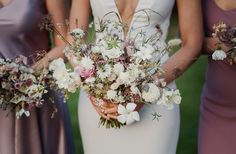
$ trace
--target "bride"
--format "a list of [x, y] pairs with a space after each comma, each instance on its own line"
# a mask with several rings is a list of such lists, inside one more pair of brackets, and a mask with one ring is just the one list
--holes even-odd
[[[179, 112], [179, 107], [177, 106], [172, 110], [168, 110], [164, 108], [156, 106], [149, 108], [145, 106], [138, 106], [137, 110], [140, 110], [141, 121], [128, 126], [123, 127], [120, 129], [114, 129], [98, 128], [98, 122], [100, 116], [107, 118], [116, 118], [117, 106], [110, 105], [104, 112], [101, 107], [94, 105], [93, 98], [89, 98], [85, 92], [81, 91], [80, 93], [79, 106], [78, 110], [80, 127], [83, 142], [84, 152], [86, 154], [175, 154], [178, 139], [180, 119]], [[90, 22], [91, 16], [93, 16], [95, 25], [95, 29], [98, 28], [96, 24], [99, 18], [102, 19], [104, 15], [111, 11], [116, 12], [122, 22], [128, 25], [129, 28], [123, 31], [126, 37], [127, 37], [134, 33], [135, 35], [135, 29], [141, 29], [149, 34], [154, 34], [157, 25], [160, 25], [163, 32], [163, 36], [162, 39], [165, 40], [168, 33], [169, 22], [172, 10], [175, 0], [73, 0], [70, 21], [71, 29], [75, 28], [75, 21], [78, 21], [76, 25], [80, 28], [86, 29]], [[163, 59], [163, 64], [162, 66], [165, 72], [164, 78], [170, 88], [175, 88], [174, 80], [184, 72], [197, 58], [200, 53], [202, 42], [202, 37], [201, 0], [177, 0], [178, 11], [179, 15], [179, 22], [182, 42], [182, 46], [180, 50], [170, 58], [167, 57]], [[150, 20], [148, 26], [141, 26], [146, 24], [145, 16], [138, 15], [138, 11], [143, 9], [151, 10], [159, 13], [160, 15], [153, 13], [147, 14]], [[159, 121], [152, 121], [152, 116], [153, 110], [162, 115]]]

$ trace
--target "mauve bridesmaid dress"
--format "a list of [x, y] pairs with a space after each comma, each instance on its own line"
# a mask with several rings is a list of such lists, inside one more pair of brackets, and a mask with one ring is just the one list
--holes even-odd
[[[55, 103], [59, 111], [56, 113], [54, 118], [51, 118], [53, 110], [53, 105], [46, 98], [47, 104], [46, 102], [42, 108], [38, 108], [32, 111], [30, 118], [24, 117], [17, 119], [14, 112], [10, 112], [8, 116], [6, 111], [0, 110], [0, 154], [72, 154], [73, 150], [68, 110], [66, 105], [63, 101], [62, 97], [54, 92], [51, 91], [49, 95], [56, 98]], [[50, 48], [48, 31], [40, 31], [39, 26], [40, 21], [43, 15], [47, 14], [45, 2], [44, 0], [12, 0], [9, 4], [1, 8], [0, 9], [0, 57], [9, 58], [13, 58], [20, 54], [28, 57], [33, 54], [37, 50], [49, 50]]]
[[[208, 67], [206, 75], [206, 80], [201, 100], [201, 113], [200, 118], [199, 141], [199, 154], [236, 154], [236, 92], [236, 65], [231, 65], [225, 61], [215, 61], [211, 59], [211, 56], [209, 56]], [[236, 25], [236, 8], [228, 11], [223, 10], [216, 4], [214, 0], [202, 0], [203, 4], [203, 10], [204, 12], [206, 37], [211, 37], [213, 31], [212, 29], [213, 25], [218, 23], [222, 21], [229, 25]]]

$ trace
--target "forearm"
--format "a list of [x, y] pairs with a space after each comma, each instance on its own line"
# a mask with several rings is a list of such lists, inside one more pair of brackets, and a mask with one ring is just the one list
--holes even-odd
[[[91, 15], [90, 1], [88, 0], [73, 0], [70, 14], [70, 31], [71, 31], [76, 28], [79, 28], [85, 31], [87, 31], [88, 26], [90, 21]], [[73, 54], [68, 53], [66, 56], [73, 68], [74, 68], [78, 65], [76, 59], [77, 58], [73, 56]], [[73, 42], [74, 41], [72, 37], [69, 35], [68, 34], [67, 39], [69, 42]]]
[[193, 63], [197, 60], [200, 54], [201, 47], [197, 47], [189, 45], [185, 45], [187, 46], [182, 46], [179, 51], [178, 51], [165, 62], [162, 66], [162, 68], [164, 71], [163, 75], [160, 77], [163, 77], [168, 84], [183, 74], [186, 69]]

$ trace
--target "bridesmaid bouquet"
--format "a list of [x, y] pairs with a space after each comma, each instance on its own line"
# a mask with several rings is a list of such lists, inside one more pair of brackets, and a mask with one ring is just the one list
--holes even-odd
[[224, 44], [229, 47], [230, 47], [229, 51], [226, 52], [221, 49], [220, 47], [213, 53], [212, 58], [215, 60], [222, 60], [227, 59], [227, 61], [231, 64], [236, 63], [236, 30], [236, 26], [232, 26], [232, 27], [225, 24], [226, 23], [221, 22], [213, 27], [214, 32], [212, 35], [213, 37], [218, 39], [220, 42], [220, 44]]
[[30, 111], [35, 107], [39, 107], [44, 103], [43, 95], [47, 93], [46, 87], [49, 82], [54, 80], [48, 73], [49, 72], [45, 70], [37, 74], [27, 65], [27, 61], [26, 57], [20, 56], [14, 60], [6, 59], [0, 59], [0, 83], [1, 87], [0, 92], [0, 108], [4, 110], [11, 110], [16, 112], [16, 117], [19, 118], [24, 115], [30, 116]]
[[[100, 124], [104, 125], [108, 128], [112, 127], [119, 128], [124, 125], [128, 125], [134, 122], [140, 120], [139, 113], [135, 109], [137, 104], [154, 104], [167, 107], [169, 109], [173, 109], [174, 104], [180, 104], [181, 98], [179, 90], [171, 89], [167, 87], [164, 79], [155, 77], [157, 73], [161, 77], [164, 73], [161, 67], [161, 60], [167, 53], [171, 46], [179, 45], [181, 41], [177, 39], [170, 42], [168, 47], [161, 38], [162, 34], [161, 30], [157, 26], [156, 33], [149, 37], [145, 32], [141, 31], [132, 38], [130, 37], [125, 38], [123, 32], [124, 26], [120, 21], [104, 20], [99, 21], [99, 28], [97, 29], [95, 42], [87, 45], [83, 40], [85, 33], [83, 30], [78, 28], [73, 30], [70, 34], [74, 39], [74, 43], [69, 45], [65, 50], [65, 55], [75, 63], [78, 65], [73, 71], [68, 70], [66, 74], [66, 68], [62, 59], [53, 60], [49, 68], [53, 73], [53, 76], [58, 75], [61, 77], [56, 79], [58, 83], [62, 83], [67, 86], [62, 88], [74, 91], [75, 87], [80, 87], [91, 96], [95, 97], [97, 105], [98, 106], [102, 105], [103, 101], [117, 104], [118, 108], [118, 115], [117, 119], [108, 120], [101, 118]], [[75, 73], [79, 79], [75, 77]]]

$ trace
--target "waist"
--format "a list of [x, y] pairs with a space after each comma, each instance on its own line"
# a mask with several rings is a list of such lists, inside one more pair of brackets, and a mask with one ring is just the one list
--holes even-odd
[[212, 101], [215, 102], [223, 103], [224, 102], [236, 102], [236, 96], [235, 92], [236, 84], [235, 80], [236, 78], [236, 65], [231, 65], [229, 64], [225, 61], [216, 61], [209, 59], [208, 68], [207, 68], [205, 84], [202, 96], [203, 98], [207, 98]]

